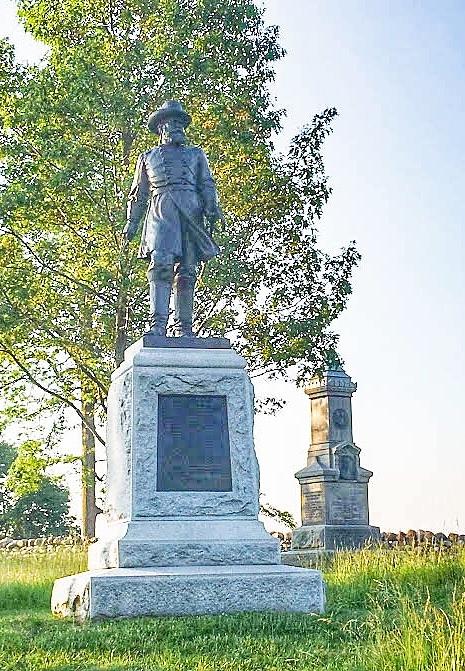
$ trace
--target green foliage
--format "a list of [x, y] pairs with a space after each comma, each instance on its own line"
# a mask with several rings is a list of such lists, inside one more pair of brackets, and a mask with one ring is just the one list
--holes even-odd
[[265, 26], [262, 10], [251, 0], [122, 0], [83, 2], [79, 0], [18, 0], [19, 14], [27, 30], [50, 48], [40, 67], [18, 66], [9, 42], [0, 42], [0, 259], [0, 378], [8, 419], [37, 421], [37, 416], [51, 414], [62, 430], [70, 408], [90, 431], [95, 432], [93, 421], [82, 410], [85, 396], [103, 420], [110, 372], [121, 360], [125, 346], [143, 333], [147, 299], [144, 264], [136, 260], [136, 247], [122, 244], [125, 202], [137, 154], [155, 141], [145, 128], [146, 116], [167, 98], [179, 98], [193, 115], [188, 137], [207, 151], [216, 178], [228, 225], [216, 234], [224, 254], [204, 268], [196, 292], [196, 331], [202, 335], [229, 335], [255, 375], [285, 375], [291, 366], [299, 382], [335, 358], [337, 338], [329, 326], [345, 306], [350, 290], [350, 275], [359, 257], [352, 244], [332, 258], [317, 247], [316, 224], [330, 193], [320, 151], [336, 111], [328, 108], [295, 138], [286, 157], [273, 152], [272, 134], [279, 132], [282, 112], [273, 108], [268, 86], [274, 76], [274, 64], [282, 55], [276, 26]]
[[58, 480], [45, 474], [46, 460], [42, 457], [41, 444], [37, 441], [26, 441], [17, 450], [5, 443], [0, 443], [0, 537], [23, 538], [34, 538], [47, 535], [64, 535], [74, 528], [74, 520], [69, 517], [69, 492]]
[[13, 499], [12, 505], [5, 510], [4, 514], [0, 516], [0, 535], [15, 538], [35, 538], [48, 535], [60, 536], [68, 534], [74, 528], [74, 520], [69, 517], [69, 491], [55, 480], [49, 477], [44, 477], [40, 487], [36, 492], [24, 495]]
[[22, 497], [31, 494], [36, 494], [42, 486], [45, 478], [45, 468], [48, 462], [43, 456], [42, 442], [35, 440], [28, 440], [18, 447], [17, 454], [8, 471], [5, 483], [7, 488], [18, 497]]
[[125, 621], [112, 621], [80, 625], [55, 619], [48, 611], [51, 587], [55, 577], [82, 571], [86, 552], [60, 548], [38, 555], [0, 551], [0, 663], [5, 671], [20, 669], [26, 671], [104, 669], [112, 671], [257, 671], [458, 671], [465, 668], [465, 552], [463, 548], [447, 553], [414, 549], [396, 550], [373, 549], [355, 553], [341, 553], [325, 566], [328, 602], [324, 615], [264, 613], [172, 618], [147, 618]]

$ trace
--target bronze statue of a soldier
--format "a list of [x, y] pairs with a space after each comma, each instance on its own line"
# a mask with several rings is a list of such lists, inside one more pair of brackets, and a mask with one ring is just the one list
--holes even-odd
[[[198, 147], [186, 145], [185, 127], [192, 121], [179, 102], [170, 100], [150, 116], [148, 122], [149, 129], [160, 136], [160, 145], [140, 154], [128, 200], [127, 223], [123, 232], [128, 240], [132, 240], [137, 232], [140, 221], [145, 216], [138, 257], [148, 260], [149, 264], [147, 272], [150, 292], [150, 333], [165, 337], [168, 318], [171, 289], [174, 283], [175, 336], [194, 337], [192, 329], [194, 289], [199, 262], [211, 259], [220, 252], [211, 235], [215, 221], [222, 218], [216, 188], [204, 152]], [[205, 218], [209, 224], [209, 231], [204, 225]]]

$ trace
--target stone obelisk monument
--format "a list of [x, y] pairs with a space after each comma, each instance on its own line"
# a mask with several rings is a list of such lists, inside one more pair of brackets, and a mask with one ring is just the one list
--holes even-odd
[[311, 443], [308, 451], [307, 466], [295, 474], [301, 486], [301, 502], [302, 526], [293, 532], [291, 551], [282, 555], [285, 563], [297, 563], [306, 556], [320, 552], [362, 547], [367, 541], [379, 540], [379, 528], [369, 525], [368, 484], [372, 472], [360, 466], [360, 449], [353, 443], [351, 398], [357, 387], [342, 368], [326, 371], [322, 378], [313, 377], [304, 392], [310, 397], [311, 411]]
[[[208, 225], [221, 217], [214, 184], [203, 150], [186, 146], [184, 130], [191, 118], [176, 101], [169, 101], [149, 118], [149, 127], [161, 135], [161, 144], [140, 156], [129, 201], [126, 237], [132, 240], [143, 217], [144, 222], [139, 255], [147, 261], [150, 296], [150, 331], [126, 350], [124, 361], [113, 374], [108, 398], [106, 505], [97, 522], [98, 541], [89, 547], [89, 571], [55, 581], [51, 604], [54, 613], [80, 618], [129, 617], [145, 615], [176, 615], [249, 611], [283, 611], [322, 612], [324, 605], [324, 588], [320, 572], [281, 565], [278, 541], [270, 536], [258, 520], [259, 472], [253, 444], [253, 389], [245, 368], [245, 360], [230, 348], [228, 339], [195, 337], [192, 328], [194, 283], [198, 264], [219, 253]], [[166, 337], [171, 289], [174, 293], [174, 337]]]

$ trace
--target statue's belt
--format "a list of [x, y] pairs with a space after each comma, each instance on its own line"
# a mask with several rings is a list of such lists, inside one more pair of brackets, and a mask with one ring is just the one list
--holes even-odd
[[197, 189], [194, 186], [182, 184], [169, 184], [171, 185], [157, 186], [151, 188], [151, 197], [158, 195], [170, 192], [184, 191], [188, 191], [192, 192], [197, 193]]

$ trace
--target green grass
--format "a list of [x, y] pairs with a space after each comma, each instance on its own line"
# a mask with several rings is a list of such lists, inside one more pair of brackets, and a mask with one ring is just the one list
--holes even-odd
[[49, 611], [51, 586], [56, 577], [80, 571], [85, 567], [84, 551], [74, 548], [55, 548], [50, 551], [27, 554], [0, 552], [0, 670], [7, 671], [260, 671], [304, 670], [377, 671], [465, 671], [465, 550], [460, 548], [446, 553], [413, 549], [391, 550], [376, 549], [353, 553], [341, 553], [323, 567], [328, 588], [327, 609], [325, 615], [253, 614], [174, 618], [149, 618], [127, 621], [78, 624], [53, 618]]
[[50, 602], [51, 587], [55, 578], [86, 570], [87, 563], [86, 552], [81, 546], [51, 546], [38, 547], [30, 550], [8, 551], [0, 550], [0, 616], [3, 610], [19, 610], [44, 609], [49, 608]]

